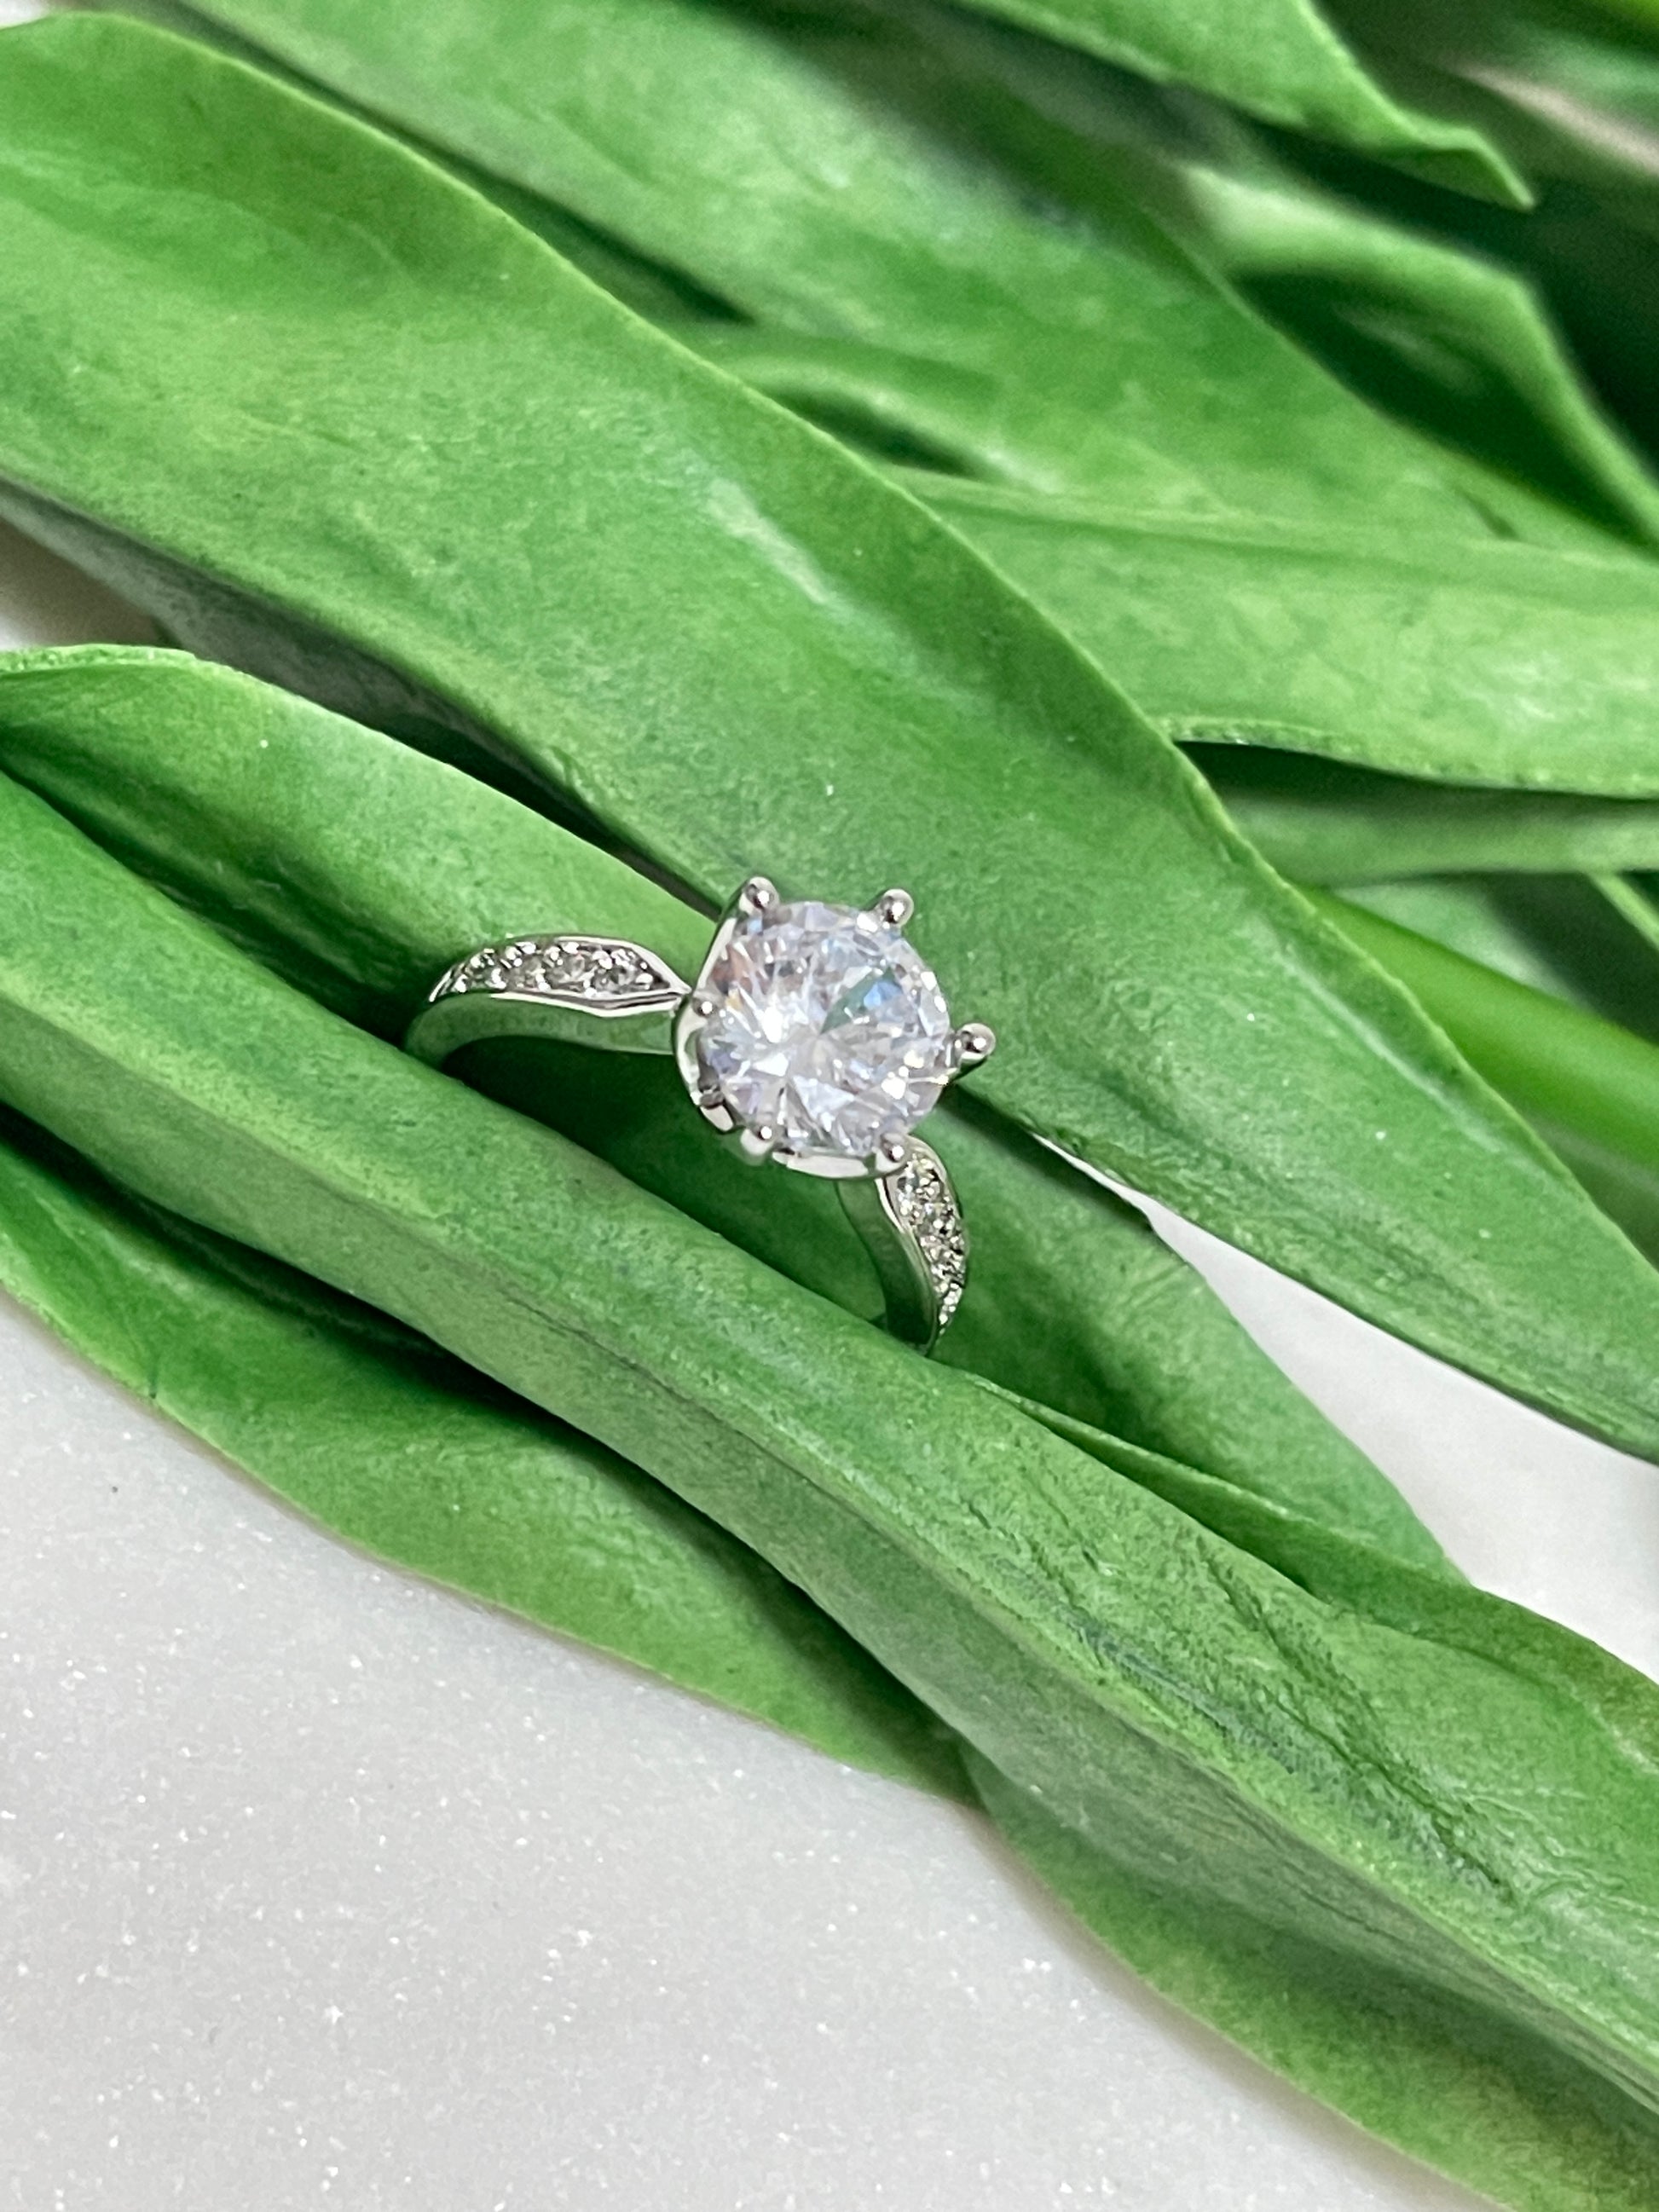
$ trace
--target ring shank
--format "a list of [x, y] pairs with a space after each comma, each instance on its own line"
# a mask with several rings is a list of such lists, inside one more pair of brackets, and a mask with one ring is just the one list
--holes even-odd
[[672, 1051], [672, 1019], [680, 1000], [670, 999], [662, 1008], [632, 1006], [598, 1009], [541, 994], [477, 989], [450, 994], [428, 1004], [416, 1018], [404, 1037], [405, 1049], [436, 1067], [471, 1044], [507, 1037], [525, 1037], [618, 1052], [666, 1057]]

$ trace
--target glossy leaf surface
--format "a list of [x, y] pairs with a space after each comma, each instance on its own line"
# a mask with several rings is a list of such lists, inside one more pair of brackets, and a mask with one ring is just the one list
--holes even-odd
[[1651, 182], [1653, 163], [1644, 135], [1659, 124], [1659, 58], [1652, 40], [1620, 27], [1590, 0], [1471, 0], [1455, 11], [1442, 10], [1428, 0], [1339, 0], [1340, 12], [1353, 34], [1388, 65], [1401, 60], [1449, 110], [1480, 123], [1534, 175], [1640, 190]]
[[[1170, 341], [1123, 428], [1201, 467], [1209, 501], [1241, 505], [1224, 391], [1200, 414], [1201, 350], [1296, 437], [1300, 466], [1274, 471], [1271, 501], [1340, 518], [1342, 496], [1322, 430], [1334, 396], [1263, 352], [1236, 295], [1241, 288], [1337, 372], [1442, 446], [1437, 473], [1460, 481], [1482, 511], [1547, 544], [1562, 536], [1562, 499], [1610, 528], [1651, 541], [1659, 527], [1659, 488], [1597, 410], [1538, 307], [1517, 276], [1312, 191], [1225, 113], [994, 23], [900, 0], [841, 9], [834, 21], [790, 13], [671, 9], [645, 0], [592, 10], [462, 9], [431, 0], [416, 11], [329, 16], [311, 0], [228, 0], [205, 15], [169, 8], [166, 17], [291, 68], [459, 161], [532, 224], [568, 224], [574, 208], [611, 243], [577, 259], [653, 315], [661, 289], [605, 264], [619, 236], [703, 289], [761, 317], [770, 341], [811, 331], [836, 348], [859, 416], [877, 406], [899, 416], [914, 459], [928, 434], [975, 475], [1139, 497], [1149, 457], [1099, 435], [1127, 396], [1109, 371], [1139, 357], [1140, 325]], [[1348, 469], [1385, 463], [1376, 416], [1350, 406]], [[1056, 215], [1083, 251], [1064, 282], [1051, 258]], [[1191, 291], [1184, 333], [1168, 321], [1182, 252]], [[1099, 313], [1108, 347], [1067, 343], [1064, 328]], [[1150, 254], [1164, 265], [1164, 293], [1122, 264]], [[1468, 534], [1476, 515], [1441, 500], [1442, 525]], [[741, 334], [728, 316], [701, 328], [721, 343]], [[759, 374], [782, 365], [764, 342], [751, 360]], [[1160, 495], [1192, 505], [1172, 473]]]
[[[1415, 1340], [1634, 1449], [1659, 1452], [1659, 1279], [1386, 979], [1358, 957], [1234, 837], [1200, 780], [1066, 642], [917, 503], [629, 317], [499, 213], [391, 144], [229, 63], [108, 18], [60, 21], [9, 34], [0, 178], [11, 235], [0, 279], [12, 333], [0, 447], [16, 514], [97, 560], [189, 636], [319, 685], [331, 681], [331, 633], [355, 650], [343, 679], [355, 696], [376, 664], [398, 678], [386, 703], [439, 700], [476, 760], [515, 758], [617, 838], [715, 903], [756, 866], [836, 897], [907, 882], [957, 1000], [1003, 1039], [975, 1088], [1001, 1111]], [[66, 411], [59, 362], [84, 363]], [[71, 509], [101, 517], [101, 538], [77, 530]]]

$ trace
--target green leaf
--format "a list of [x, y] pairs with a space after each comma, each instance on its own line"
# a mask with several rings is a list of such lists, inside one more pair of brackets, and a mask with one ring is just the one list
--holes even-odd
[[1659, 539], [1659, 485], [1590, 396], [1526, 278], [1483, 256], [1439, 242], [1298, 185], [1289, 175], [1259, 182], [1189, 163], [1181, 171], [1190, 243], [1334, 372], [1388, 412], [1583, 512], [1608, 529], [1652, 544]]
[[[1170, 737], [1311, 752], [1402, 776], [1470, 785], [1646, 799], [1659, 797], [1659, 565], [1617, 555], [1277, 523], [1262, 517], [1217, 523], [1041, 499], [937, 477], [905, 478], [1125, 688], [1142, 710]], [[1449, 821], [1485, 805], [1477, 795], [1460, 794], [1443, 810]], [[1437, 801], [1423, 793], [1425, 828]], [[1583, 818], [1624, 819], [1605, 807]], [[1552, 818], [1534, 809], [1517, 822]]]
[[[1059, 56], [1010, 41], [967, 53], [959, 17], [931, 16], [930, 37], [964, 65], [957, 98], [975, 86], [974, 67], [1010, 88], [999, 106], [981, 94], [973, 105], [975, 145], [1087, 222], [1127, 194], [1218, 278], [1240, 290], [1336, 374], [1394, 416], [1486, 465], [1485, 484], [1471, 477], [1470, 490], [1497, 515], [1491, 490], [1505, 478], [1522, 481], [1613, 531], [1652, 544], [1659, 524], [1659, 486], [1594, 399], [1528, 280], [1484, 254], [1449, 246], [1310, 184], [1295, 159], [1309, 160], [1309, 142], [1286, 143], [1194, 101], [1134, 104], [1109, 73], [1054, 66]], [[1511, 243], [1534, 240], [1555, 217], [1486, 207], [1383, 176], [1409, 206], [1428, 202], [1478, 237], [1484, 228]], [[1339, 162], [1350, 191], [1382, 173], [1348, 156]], [[1525, 516], [1521, 534], [1550, 539], [1560, 528], [1536, 512]]]
[[112, 18], [64, 19], [12, 33], [0, 93], [9, 374], [0, 394], [0, 467], [13, 514], [98, 564], [190, 640], [365, 706], [378, 695], [381, 710], [485, 762], [517, 761], [607, 832], [714, 903], [757, 866], [833, 897], [903, 880], [917, 895], [927, 951], [963, 1012], [992, 1022], [1003, 1044], [975, 1085], [986, 1103], [1407, 1337], [1615, 1442], [1659, 1454], [1658, 1279], [1417, 1012], [1237, 841], [1200, 778], [1036, 611], [923, 509], [823, 440], [692, 359], [615, 306], [514, 223], [398, 148], [233, 64]]
[[1650, 2123], [1620, 2112], [1601, 2083], [1526, 2046], [1487, 2014], [1373, 1969], [1358, 1983], [1347, 1960], [1301, 1934], [1192, 1896], [1177, 1878], [1095, 1850], [985, 1762], [970, 1758], [970, 1772], [988, 1808], [1016, 1847], [1092, 1933], [1161, 1992], [1373, 2133], [1520, 2212], [1646, 2212], [1651, 2203], [1656, 2145]]
[[[880, 352], [915, 396], [908, 453], [951, 452], [975, 473], [1044, 490], [1109, 490], [1129, 502], [1177, 512], [1353, 510], [1476, 536], [1485, 529], [1446, 456], [1380, 418], [1298, 352], [1198, 264], [1127, 189], [1100, 192], [1085, 224], [1066, 216], [965, 128], [978, 105], [1010, 97], [969, 54], [960, 70], [902, 17], [868, 10], [750, 12], [681, 0], [559, 0], [536, 7], [368, 0], [345, 12], [319, 0], [218, 0], [197, 14], [385, 121], [507, 185], [518, 215], [529, 194], [683, 276], [744, 316]], [[922, 423], [944, 395], [950, 405], [948, 435], [929, 441]], [[1292, 423], [1298, 467], [1282, 466]]]
[[1624, 1152], [1589, 1137], [1578, 1129], [1540, 1115], [1528, 1117], [1537, 1132], [1571, 1170], [1592, 1199], [1650, 1261], [1659, 1265], [1659, 1173], [1645, 1162], [1632, 1159]]
[[[647, 941], [688, 975], [700, 966], [710, 925], [623, 864], [469, 778], [295, 696], [177, 653], [92, 647], [0, 657], [0, 763], [106, 847], [324, 1002], [395, 1040], [434, 975], [461, 951], [530, 930], [588, 931]], [[1194, 1463], [1425, 1564], [1446, 1565], [1437, 1547], [1395, 1491], [1261, 1352], [1193, 1271], [1152, 1235], [1142, 1216], [1024, 1137], [958, 1097], [928, 1126], [957, 1183], [974, 1237], [973, 1281], [939, 1355], [1127, 1438]], [[811, 1178], [760, 1177], [708, 1138], [671, 1066], [520, 1045], [470, 1055], [468, 1075], [611, 1160], [631, 1177], [823, 1295], [873, 1311], [875, 1284], [829, 1192]]]
[[[986, 12], [1156, 79], [1190, 85], [1261, 117], [1395, 160], [1413, 171], [1522, 206], [1529, 197], [1525, 184], [1498, 150], [1457, 118], [1438, 118], [1403, 107], [1364, 66], [1310, 0], [1258, 0], [1247, 16], [1211, 0], [1175, 12], [1143, 0], [976, 0]], [[544, 80], [527, 74], [514, 83], [512, 64], [531, 70], [546, 59], [551, 36], [544, 8], [527, 20], [501, 3], [480, 11], [428, 0], [398, 20], [388, 6], [347, 23], [316, 0], [209, 0], [191, 11], [261, 44], [325, 82], [354, 76], [353, 94], [372, 106], [371, 90], [428, 99], [449, 78], [455, 83], [449, 112], [470, 101], [480, 109], [526, 111], [527, 87], [541, 94]], [[625, 34], [622, 12], [613, 5], [592, 18], [586, 52], [602, 63]], [[519, 133], [495, 119], [494, 133], [518, 151]], [[842, 20], [860, 21], [859, 11], [846, 8]]]
[[[1311, 893], [1322, 912], [1404, 983], [1473, 1065], [1515, 1105], [1540, 1127], [1558, 1128], [1652, 1176], [1659, 1177], [1659, 1045], [1579, 1006], [1511, 979], [1364, 908], [1325, 893]], [[1650, 977], [1655, 973], [1650, 945], [1645, 966]]]
[[[1507, 2203], [1543, 2212], [1636, 2212], [1651, 2199], [1655, 2145], [1650, 2117], [1630, 2128], [1600, 2085], [1528, 2046], [1492, 2017], [1373, 1968], [1360, 1983], [1348, 1960], [1305, 1935], [1194, 1897], [1176, 1868], [1133, 1865], [1060, 1825], [1036, 1801], [970, 1753], [968, 1768], [983, 1802], [1018, 1848], [1098, 1936], [1163, 1992], [1379, 2135]], [[1588, 1680], [1634, 1719], [1617, 1663], [1512, 1605], [1409, 1568], [1277, 1507], [1229, 1491], [1194, 1471], [1129, 1452], [1121, 1442], [1056, 1422], [1079, 1445], [1279, 1569], [1314, 1595], [1400, 1632], [1480, 1654], [1546, 1691], [1579, 1694]]]
[[1627, 27], [1633, 26], [1650, 35], [1659, 27], [1659, 6], [1656, 6], [1655, 0], [1583, 0], [1583, 4], [1593, 13], [1598, 13]]
[[1224, 0], [1191, 0], [1179, 8], [1159, 6], [1157, 0], [972, 0], [986, 11], [1158, 80], [1174, 80], [1237, 106], [1262, 120], [1307, 131], [1387, 160], [1439, 182], [1524, 207], [1531, 198], [1526, 181], [1498, 146], [1456, 118], [1403, 105], [1345, 40], [1333, 22], [1309, 0], [1257, 0], [1243, 9]]
[[1590, 1010], [1656, 1042], [1659, 1039], [1659, 921], [1643, 878], [1502, 874], [1370, 883], [1344, 887], [1345, 898], [1513, 979]]
[[801, 1736], [833, 1756], [933, 1790], [963, 1794], [957, 1754], [932, 1717], [807, 1600], [748, 1549], [651, 1478], [415, 1337], [261, 1255], [135, 1204], [27, 1123], [0, 1112], [0, 1282], [83, 1354], [301, 1510], [381, 1556], [646, 1667], [674, 1682]]
[[1343, 0], [1347, 25], [1392, 74], [1408, 74], [1437, 109], [1457, 113], [1504, 147], [1541, 186], [1538, 204], [1525, 215], [1435, 189], [1304, 140], [1280, 149], [1350, 197], [1378, 206], [1462, 246], [1472, 246], [1527, 273], [1602, 395], [1659, 459], [1659, 410], [1656, 410], [1652, 363], [1659, 328], [1652, 270], [1659, 207], [1655, 185], [1659, 128], [1659, 59], [1650, 41], [1626, 36], [1557, 1], [1496, 0], [1449, 9], [1389, 0]]
[[[1352, 883], [1340, 887], [1346, 899], [1531, 988], [1584, 1005], [1588, 970], [1607, 957], [1609, 926], [1619, 926], [1589, 878], [1475, 874]], [[1586, 909], [1598, 909], [1603, 927], [1586, 945]]]
[[[1659, 488], [1589, 393], [1528, 283], [1484, 256], [1446, 246], [1310, 185], [1295, 164], [1310, 143], [1272, 137], [1200, 101], [1127, 96], [1132, 82], [1026, 40], [975, 39], [959, 15], [928, 13], [928, 40], [957, 65], [952, 99], [972, 115], [972, 145], [1084, 220], [1106, 221], [1122, 196], [1144, 208], [1204, 266], [1242, 291], [1344, 380], [1398, 418], [1486, 464], [1486, 485], [1470, 488], [1492, 508], [1492, 487], [1516, 477], [1620, 532], [1653, 543], [1659, 518]], [[1534, 235], [1539, 217], [1475, 204], [1394, 178], [1387, 180], [1407, 199], [1431, 200], [1477, 232], [1482, 224], [1511, 238]], [[1554, 535], [1545, 516], [1528, 514], [1522, 534]], [[1346, 173], [1380, 174], [1352, 156], [1338, 157]], [[999, 102], [985, 81], [1006, 87]]]
[[1440, 109], [1482, 131], [1538, 179], [1558, 178], [1650, 196], [1655, 167], [1651, 136], [1659, 124], [1659, 58], [1651, 41], [1565, 0], [1470, 0], [1453, 12], [1425, 0], [1340, 0], [1348, 29], [1385, 68], [1408, 73]]
[[[1195, 1521], [1152, 1487], [1148, 1455], [1082, 1450], [972, 1378], [930, 1364], [781, 1278], [549, 1132], [440, 1076], [306, 1000], [105, 855], [29, 793], [0, 785], [8, 898], [0, 914], [0, 1092], [144, 1195], [377, 1305], [656, 1475], [767, 1557], [1049, 1814], [1140, 1878], [1178, 1884], [1195, 1922], [1215, 1911], [1343, 1956], [1346, 1983], [1444, 2004], [1564, 2076], [1613, 2136], [1652, 2140], [1659, 2037], [1650, 1961], [1659, 1887], [1650, 1836], [1659, 1808], [1659, 1697], [1644, 1680], [1564, 1632], [1498, 1604], [1473, 1649], [1474, 1616], [1435, 1612], [1439, 1576], [1414, 1576], [1409, 1633], [1362, 1608], [1374, 1575], [1403, 1602], [1382, 1553], [1280, 1519], [1279, 1541], [1310, 1544], [1347, 1595], [1322, 1597]], [[1516, 2203], [1550, 2203], [1498, 2111], [1471, 2142], [1448, 2136], [1448, 2161], [1498, 2174]]]
[[1463, 873], [1589, 874], [1659, 867], [1659, 805], [1650, 800], [1461, 787], [1387, 775], [1333, 760], [1249, 746], [1202, 744], [1188, 750], [1235, 821], [1277, 869], [1297, 881], [1340, 885]]
[[[1516, 877], [1427, 878], [1368, 885], [1350, 893], [1334, 915], [1389, 971], [1400, 976], [1571, 1170], [1599, 1206], [1650, 1259], [1659, 1260], [1659, 1075], [1651, 1054], [1659, 1040], [1659, 920], [1644, 893], [1620, 878]], [[1547, 1003], [1552, 997], [1582, 1012], [1563, 1024]]]

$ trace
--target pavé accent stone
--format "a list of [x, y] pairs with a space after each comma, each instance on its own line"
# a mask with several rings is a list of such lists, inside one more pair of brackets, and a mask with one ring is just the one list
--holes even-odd
[[685, 987], [665, 964], [643, 948], [620, 940], [564, 936], [521, 939], [503, 945], [483, 948], [447, 969], [430, 994], [433, 1000], [472, 990], [508, 991], [586, 1004], [680, 998]]
[[702, 1081], [745, 1128], [771, 1124], [787, 1149], [866, 1158], [884, 1139], [903, 1136], [935, 1105], [951, 1071], [951, 1025], [945, 999], [933, 973], [899, 931], [856, 909], [809, 902], [781, 905], [740, 921], [696, 987], [717, 1002], [696, 1038], [697, 1066]]
[[883, 1182], [890, 1216], [917, 1243], [939, 1296], [941, 1328], [951, 1320], [963, 1295], [967, 1273], [967, 1242], [959, 1209], [941, 1164], [928, 1148], [917, 1143], [903, 1165]]

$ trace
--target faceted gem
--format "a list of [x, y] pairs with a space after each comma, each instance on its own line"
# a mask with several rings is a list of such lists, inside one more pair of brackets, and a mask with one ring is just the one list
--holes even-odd
[[699, 1075], [745, 1128], [771, 1124], [786, 1149], [865, 1158], [884, 1139], [903, 1135], [934, 1106], [951, 1071], [951, 1020], [935, 976], [901, 933], [865, 912], [817, 902], [798, 902], [739, 921], [724, 950], [705, 971], [697, 988], [717, 1001], [696, 1040]]

